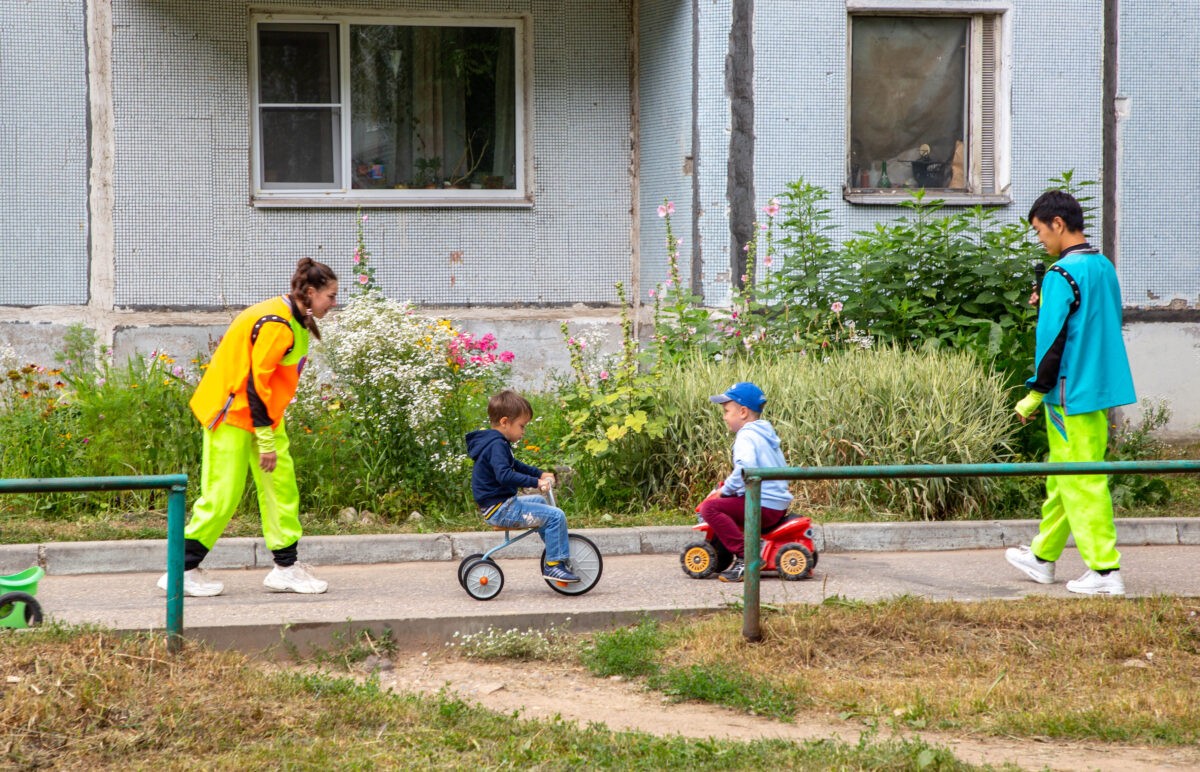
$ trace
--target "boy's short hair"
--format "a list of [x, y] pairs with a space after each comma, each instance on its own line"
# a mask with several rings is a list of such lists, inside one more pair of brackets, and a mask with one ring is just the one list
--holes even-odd
[[489, 421], [492, 425], [497, 425], [503, 417], [513, 420], [526, 416], [533, 418], [533, 410], [529, 401], [517, 392], [510, 389], [506, 389], [492, 396], [489, 400], [487, 409]]
[[1051, 190], [1045, 192], [1034, 201], [1027, 218], [1031, 225], [1035, 217], [1043, 223], [1049, 225], [1055, 217], [1061, 217], [1068, 231], [1073, 232], [1080, 232], [1084, 230], [1084, 217], [1081, 205], [1071, 194], [1061, 190]]

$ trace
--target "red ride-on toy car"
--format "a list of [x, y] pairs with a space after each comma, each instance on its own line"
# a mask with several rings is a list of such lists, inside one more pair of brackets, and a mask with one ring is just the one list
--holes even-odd
[[[812, 520], [808, 516], [788, 515], [771, 530], [762, 534], [761, 553], [764, 571], [777, 571], [781, 578], [792, 581], [810, 578], [819, 559], [812, 540]], [[691, 543], [685, 546], [680, 556], [683, 571], [692, 578], [702, 579], [729, 568], [735, 556], [715, 539], [709, 525], [702, 522], [692, 528], [704, 535], [704, 540]]]

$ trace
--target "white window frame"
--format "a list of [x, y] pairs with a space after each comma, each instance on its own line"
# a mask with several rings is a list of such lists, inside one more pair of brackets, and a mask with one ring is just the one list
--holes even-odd
[[[263, 12], [251, 14], [249, 24], [249, 93], [251, 140], [250, 155], [250, 197], [252, 206], [268, 208], [354, 207], [373, 208], [436, 207], [529, 207], [533, 205], [532, 140], [527, 129], [531, 110], [527, 71], [530, 58], [527, 15], [500, 15], [484, 17], [329, 14], [308, 14], [296, 12]], [[510, 28], [514, 30], [515, 146], [515, 189], [501, 190], [475, 189], [439, 189], [435, 190], [393, 189], [372, 190], [352, 188], [350, 171], [352, 103], [350, 77], [350, 25], [482, 27]], [[337, 25], [340, 129], [340, 149], [339, 168], [335, 170], [336, 187], [306, 187], [302, 185], [264, 189], [262, 181], [258, 33], [259, 24]]]
[[[968, 125], [967, 191], [935, 190], [928, 195], [949, 205], [1011, 204], [1012, 136], [1012, 78], [1013, 8], [1011, 0], [846, 0], [847, 17], [846, 60], [846, 156], [843, 174], [843, 198], [850, 203], [877, 205], [899, 204], [911, 200], [909, 189], [876, 190], [851, 187], [847, 181], [850, 175], [851, 122], [852, 32], [854, 18], [868, 16], [899, 16], [926, 17], [949, 16], [970, 18], [967, 103]], [[990, 34], [991, 73], [985, 71], [985, 38]], [[985, 125], [989, 120], [992, 127], [990, 137]]]

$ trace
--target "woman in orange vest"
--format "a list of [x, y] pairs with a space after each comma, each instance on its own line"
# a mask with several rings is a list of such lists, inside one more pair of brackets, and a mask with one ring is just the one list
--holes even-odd
[[[275, 566], [263, 582], [271, 590], [304, 593], [324, 593], [328, 583], [313, 576], [309, 567], [297, 561], [297, 544], [303, 532], [299, 520], [299, 496], [284, 420], [284, 410], [294, 397], [309, 348], [310, 335], [320, 338], [316, 320], [323, 318], [336, 303], [338, 279], [330, 267], [306, 257], [299, 261], [291, 281], [291, 292], [251, 306], [238, 315], [222, 338], [189, 404], [203, 428], [201, 491], [185, 529], [184, 595], [211, 596], [222, 594], [224, 585], [206, 575], [199, 565], [221, 536], [243, 495], [248, 467], [255, 483], [266, 546], [273, 552]], [[165, 591], [167, 578], [164, 573], [157, 585]]]

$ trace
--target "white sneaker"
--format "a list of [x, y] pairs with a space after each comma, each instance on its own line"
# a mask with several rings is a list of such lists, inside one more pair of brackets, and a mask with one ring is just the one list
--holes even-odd
[[1066, 585], [1067, 590], [1074, 593], [1089, 595], [1125, 595], [1123, 580], [1119, 570], [1113, 570], [1106, 575], [1101, 575], [1095, 571], [1090, 569], [1077, 580], [1068, 581]]
[[1034, 555], [1028, 546], [1022, 545], [1014, 548], [1008, 548], [1005, 553], [1006, 560], [1013, 566], [1019, 569], [1035, 582], [1043, 584], [1050, 584], [1054, 582], [1055, 566], [1054, 562], [1040, 562]]
[[276, 565], [264, 580], [264, 586], [272, 590], [284, 592], [293, 592], [305, 594], [321, 594], [327, 591], [328, 583], [313, 576], [310, 572], [312, 567], [298, 562], [286, 568]]
[[[183, 571], [183, 595], [193, 597], [208, 597], [223, 594], [224, 586], [221, 582], [208, 578], [204, 569], [199, 568]], [[157, 586], [165, 592], [168, 586], [168, 574], [164, 573], [157, 582]]]

